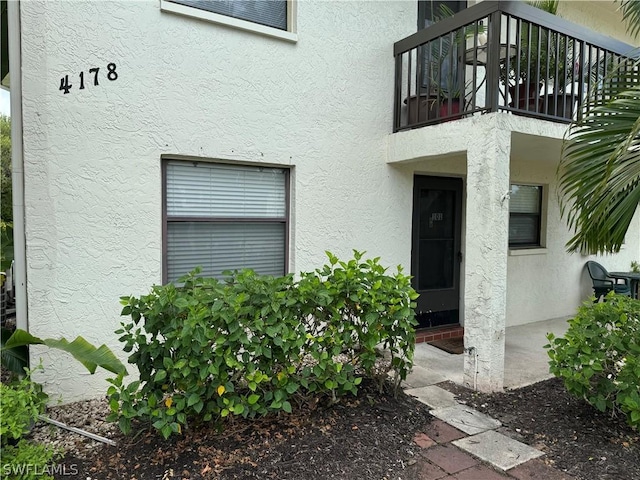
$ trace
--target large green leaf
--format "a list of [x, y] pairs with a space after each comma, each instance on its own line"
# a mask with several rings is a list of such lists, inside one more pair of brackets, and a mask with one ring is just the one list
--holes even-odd
[[11, 350], [30, 345], [41, 344], [64, 351], [70, 354], [86, 367], [89, 372], [93, 374], [98, 366], [116, 374], [127, 374], [126, 368], [109, 348], [104, 344], [97, 348], [83, 338], [79, 336], [71, 342], [65, 339], [40, 339], [21, 329], [17, 329], [6, 342], [2, 347], [2, 358], [4, 363], [4, 354], [5, 350]]
[[13, 348], [5, 348], [5, 343], [11, 336], [13, 332], [3, 327], [0, 334], [1, 338], [0, 345], [0, 361], [3, 366], [14, 373], [24, 374], [24, 368], [28, 366], [28, 349], [26, 345], [20, 346]]

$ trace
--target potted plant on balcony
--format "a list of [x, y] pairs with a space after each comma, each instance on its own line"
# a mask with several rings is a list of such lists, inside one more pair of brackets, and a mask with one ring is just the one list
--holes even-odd
[[[430, 92], [431, 112], [435, 112], [437, 118], [446, 117], [450, 120], [461, 118], [462, 104], [465, 89], [462, 83], [463, 75], [459, 51], [461, 47], [464, 52], [465, 39], [483, 33], [486, 29], [481, 25], [464, 27], [431, 42], [425, 49], [423, 86]], [[444, 4], [441, 4], [437, 21], [454, 15], [453, 11]]]
[[456, 71], [453, 71], [443, 79], [440, 83], [436, 85], [437, 97], [439, 100], [438, 118], [450, 117], [449, 120], [452, 120], [461, 118], [462, 102], [461, 98], [462, 94], [459, 79]]
[[[572, 71], [568, 71], [566, 61], [567, 53], [570, 49], [566, 37], [527, 22], [522, 22], [518, 40], [518, 51], [515, 58], [510, 61], [500, 63], [500, 78], [502, 82], [508, 89], [511, 101], [509, 105], [519, 109], [543, 113], [545, 104], [545, 95], [552, 84], [554, 93], [560, 92], [571, 80]], [[556, 16], [559, 0], [531, 0], [526, 2], [530, 5], [552, 14]], [[553, 105], [557, 103], [554, 98]]]

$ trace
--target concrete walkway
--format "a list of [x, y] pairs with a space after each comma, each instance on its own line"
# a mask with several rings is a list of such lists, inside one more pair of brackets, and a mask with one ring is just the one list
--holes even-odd
[[414, 437], [414, 442], [419, 449], [415, 464], [420, 480], [494, 480], [507, 479], [530, 480], [573, 480], [573, 477], [546, 464], [543, 460], [544, 453], [497, 431], [501, 426], [500, 422], [466, 405], [458, 404], [453, 394], [432, 383], [442, 379], [439, 375], [417, 366], [407, 379], [405, 392], [432, 408], [430, 412], [436, 419], [422, 432], [418, 432]]
[[[551, 377], [548, 370], [548, 356], [543, 346], [548, 343], [545, 335], [550, 332], [557, 336], [563, 336], [568, 327], [567, 321], [568, 317], [555, 319], [519, 326], [510, 327], [506, 328], [504, 388], [508, 389], [522, 387]], [[427, 369], [433, 374], [437, 374], [441, 378], [463, 385], [463, 355], [451, 354], [425, 343], [415, 345], [414, 364]]]
[[[413, 370], [403, 384], [405, 392], [431, 408], [430, 412], [436, 419], [423, 431], [415, 435], [414, 442], [420, 449], [416, 466], [421, 480], [492, 480], [507, 479], [530, 480], [536, 479], [553, 480], [570, 480], [575, 478], [546, 464], [543, 452], [501, 433], [505, 431], [500, 422], [468, 406], [457, 402], [454, 395], [436, 384], [449, 380], [458, 384], [463, 384], [463, 355], [450, 354], [426, 344], [417, 344], [415, 353]], [[547, 353], [543, 346], [547, 343], [546, 334], [551, 331], [557, 336], [563, 335], [568, 327], [566, 317], [532, 324], [507, 328], [505, 347], [505, 388], [516, 388], [549, 378]]]

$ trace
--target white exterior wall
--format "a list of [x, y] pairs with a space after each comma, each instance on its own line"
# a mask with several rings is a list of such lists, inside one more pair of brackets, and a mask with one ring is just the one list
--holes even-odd
[[[297, 44], [161, 11], [158, 0], [110, 2], [45, 2], [32, 0], [22, 2], [23, 92], [27, 270], [30, 331], [39, 337], [80, 336], [121, 351], [114, 331], [120, 323], [119, 296], [147, 294], [152, 284], [161, 282], [162, 238], [161, 155], [174, 155], [291, 167], [290, 271], [310, 270], [325, 262], [325, 249], [347, 258], [354, 247], [410, 271], [413, 173], [439, 173], [467, 177], [467, 151], [479, 157], [489, 127], [561, 139], [562, 128], [552, 123], [503, 115], [490, 127], [486, 116], [391, 135], [394, 70], [392, 44], [415, 31], [417, 2], [332, 2], [303, 0], [297, 4]], [[483, 287], [473, 278], [485, 239], [475, 235], [477, 218], [463, 217], [463, 250], [461, 312], [489, 303], [507, 314], [506, 325], [570, 314], [589, 288], [575, 280], [587, 258], [566, 255], [561, 247], [568, 237], [555, 206], [549, 206], [547, 255], [507, 257], [507, 279], [496, 278], [495, 289], [507, 288], [506, 299], [483, 296]], [[34, 348], [32, 362], [42, 357], [46, 373], [40, 377], [49, 392], [63, 395], [66, 401], [105, 393], [104, 371], [92, 377], [65, 354]], [[506, 184], [505, 172], [511, 171], [511, 180], [553, 183], [554, 167], [525, 162], [515, 142], [511, 147], [511, 165], [494, 165], [493, 194]], [[626, 269], [631, 259], [640, 258], [640, 219], [636, 218], [629, 242], [622, 255], [602, 261], [609, 268]], [[117, 63], [118, 80], [109, 82], [104, 75], [108, 62]], [[559, 282], [568, 286], [566, 297], [549, 301]], [[72, 90], [65, 96], [58, 88], [62, 76], [69, 75]], [[100, 86], [94, 86], [87, 69], [100, 66]], [[499, 370], [499, 357], [489, 352], [488, 373]], [[85, 71], [86, 90], [78, 90], [78, 72]], [[503, 331], [504, 316], [487, 330]], [[468, 175], [480, 175], [483, 168], [475, 162]], [[507, 145], [494, 145], [495, 151], [509, 152]], [[466, 264], [469, 253], [476, 263]], [[503, 238], [488, 239], [502, 245]]]
[[606, 0], [571, 0], [567, 1], [561, 1], [558, 7], [557, 15], [567, 20], [584, 26], [592, 30], [632, 45], [637, 44], [637, 39], [628, 34], [626, 30], [622, 14], [619, 8], [620, 4], [619, 2], [614, 3]]
[[[504, 364], [505, 327], [572, 315], [578, 306], [592, 295], [591, 282], [584, 268], [586, 261], [594, 258], [610, 270], [629, 271], [630, 261], [640, 259], [640, 208], [632, 223], [623, 249], [619, 254], [602, 257], [590, 257], [566, 253], [565, 244], [572, 237], [560, 213], [557, 197], [556, 172], [560, 156], [561, 141], [566, 127], [560, 124], [502, 113], [492, 113], [389, 135], [389, 163], [399, 170], [412, 174], [445, 175], [464, 178], [464, 198], [462, 251], [463, 255], [460, 303], [461, 321], [465, 328], [465, 347], [474, 349], [465, 355], [465, 383], [485, 391], [501, 389]], [[508, 193], [510, 182], [543, 185], [546, 194], [543, 200], [544, 220], [542, 230], [545, 248], [526, 250], [509, 250], [507, 243]], [[410, 231], [411, 225], [408, 221], [404, 227]]]
[[[412, 206], [403, 193], [411, 189], [412, 178], [386, 166], [386, 136], [391, 131], [394, 71], [392, 43], [415, 31], [417, 10], [415, 2], [298, 2], [297, 14], [298, 43], [292, 43], [161, 11], [158, 1], [90, 2], [48, 2], [22, 1], [23, 83], [29, 314], [31, 332], [40, 337], [77, 336], [121, 350], [114, 331], [120, 324], [119, 296], [147, 294], [152, 284], [161, 283], [161, 154], [180, 154], [212, 159], [292, 166], [290, 271], [310, 270], [325, 263], [325, 249], [347, 258], [353, 248], [379, 256], [389, 265], [410, 264], [410, 231], [398, 228], [398, 216], [410, 219]], [[65, 401], [105, 392], [104, 374], [91, 376], [64, 354], [34, 348], [32, 362], [42, 357], [46, 373], [42, 378], [48, 391], [63, 394]], [[117, 63], [118, 80], [112, 82], [101, 76], [100, 85], [78, 90], [78, 73], [99, 66], [104, 73], [109, 62]], [[58, 90], [60, 78], [68, 74], [73, 87], [68, 95]]]
[[546, 239], [546, 248], [531, 250], [511, 250], [508, 259], [507, 326], [517, 325], [547, 319], [557, 318], [574, 314], [577, 306], [588, 299], [593, 294], [592, 283], [584, 267], [587, 260], [594, 260], [600, 263], [610, 271], [629, 271], [631, 261], [640, 259], [640, 208], [636, 214], [626, 238], [625, 244], [619, 254], [602, 256], [586, 256], [579, 253], [567, 254], [565, 246], [572, 236], [560, 214], [560, 208], [558, 203], [556, 174], [557, 162], [547, 156], [548, 152], [542, 154], [543, 158], [531, 158], [537, 156], [534, 148], [528, 158], [512, 158], [511, 167], [511, 183], [519, 183], [541, 185], [546, 192], [542, 207], [546, 210], [546, 227], [542, 226]]

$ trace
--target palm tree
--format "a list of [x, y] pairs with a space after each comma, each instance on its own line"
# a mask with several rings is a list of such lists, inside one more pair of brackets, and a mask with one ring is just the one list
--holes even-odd
[[[568, 252], [597, 253], [614, 253], [620, 250], [632, 219], [640, 203], [640, 62], [635, 59], [623, 59], [616, 69], [603, 79], [601, 87], [588, 100], [584, 114], [580, 120], [572, 123], [565, 136], [558, 173], [561, 211], [574, 235], [567, 244]], [[621, 0], [621, 10], [627, 24], [627, 31], [636, 37], [640, 31], [640, 0]]]

